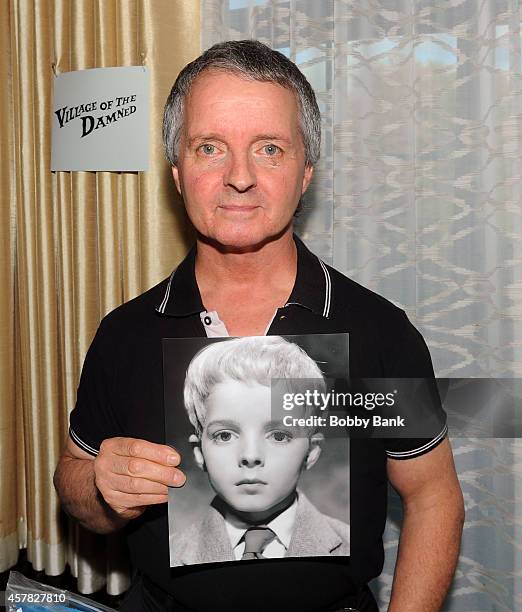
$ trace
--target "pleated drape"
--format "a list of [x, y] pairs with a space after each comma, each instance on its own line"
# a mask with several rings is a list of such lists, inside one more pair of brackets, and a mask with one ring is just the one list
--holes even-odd
[[[69, 561], [84, 593], [100, 588], [109, 569], [108, 592], [119, 593], [127, 580], [118, 574], [120, 549], [117, 538], [99, 538], [70, 526], [61, 514], [51, 477], [67, 434], [68, 414], [74, 405], [81, 364], [100, 319], [113, 308], [139, 294], [166, 276], [186, 252], [191, 239], [182, 204], [176, 195], [160, 143], [162, 107], [178, 71], [199, 53], [199, 2], [189, 0], [4, 0], [0, 14], [0, 73], [3, 86], [0, 90], [0, 139], [3, 147], [0, 162], [0, 393], [0, 572], [16, 563], [20, 547], [26, 547], [34, 568], [52, 575], [60, 574]], [[151, 72], [150, 170], [143, 173], [50, 172], [53, 75], [72, 70], [145, 64]]]

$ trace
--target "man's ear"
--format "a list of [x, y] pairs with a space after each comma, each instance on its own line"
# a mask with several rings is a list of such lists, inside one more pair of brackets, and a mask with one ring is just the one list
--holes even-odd
[[304, 467], [308, 470], [316, 463], [319, 458], [322, 449], [321, 444], [324, 440], [324, 434], [317, 432], [311, 436], [309, 441], [310, 447], [308, 454], [306, 458]]
[[193, 449], [194, 458], [197, 465], [202, 471], [206, 471], [205, 463], [203, 455], [201, 449], [201, 444], [199, 436], [195, 434], [190, 434], [189, 441]]
[[301, 195], [303, 195], [306, 191], [312, 179], [314, 170], [314, 166], [312, 164], [306, 163], [305, 167], [302, 184], [302, 188]]
[[181, 196], [181, 187], [179, 173], [178, 168], [177, 166], [173, 166], [172, 165], [171, 170], [176, 187], [177, 191]]

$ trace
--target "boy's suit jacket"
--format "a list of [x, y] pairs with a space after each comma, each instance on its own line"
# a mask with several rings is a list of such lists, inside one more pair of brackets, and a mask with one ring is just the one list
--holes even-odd
[[[346, 556], [350, 555], [349, 534], [349, 525], [322, 513], [309, 501], [303, 493], [299, 491], [294, 529], [285, 557], [338, 556]], [[171, 559], [171, 566], [175, 566], [228, 561], [234, 561], [235, 559], [222, 514], [211, 504], [203, 520], [188, 527], [183, 533], [173, 534], [175, 545], [174, 559]]]

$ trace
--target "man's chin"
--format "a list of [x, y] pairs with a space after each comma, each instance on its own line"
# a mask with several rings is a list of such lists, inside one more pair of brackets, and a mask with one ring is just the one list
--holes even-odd
[[220, 231], [210, 236], [206, 236], [198, 232], [198, 237], [199, 241], [214, 247], [215, 249], [224, 253], [244, 253], [255, 252], [261, 249], [266, 245], [272, 242], [279, 240], [289, 232], [291, 233], [291, 223], [281, 230], [272, 232], [249, 231], [239, 232], [235, 227], [233, 231]]

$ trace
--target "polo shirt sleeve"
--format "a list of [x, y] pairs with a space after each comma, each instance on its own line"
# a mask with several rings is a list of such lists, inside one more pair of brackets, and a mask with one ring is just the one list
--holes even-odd
[[86, 355], [82, 370], [75, 407], [71, 413], [69, 433], [73, 441], [82, 449], [91, 455], [96, 456], [104, 439], [121, 435], [121, 431], [114, 413], [111, 401], [112, 384], [116, 360], [113, 349], [114, 343], [104, 318]]
[[[400, 310], [400, 315], [394, 335], [395, 340], [388, 345], [385, 361], [386, 378], [413, 379], [410, 384], [421, 386], [422, 408], [419, 407], [419, 417], [430, 421], [430, 428], [434, 435], [429, 438], [414, 438], [410, 437], [383, 439], [383, 441], [388, 458], [399, 460], [404, 460], [418, 457], [431, 451], [444, 440], [448, 432], [445, 413], [443, 409], [435, 379], [432, 362], [428, 348], [422, 336], [409, 320], [404, 312]], [[416, 410], [414, 405], [411, 410]]]

